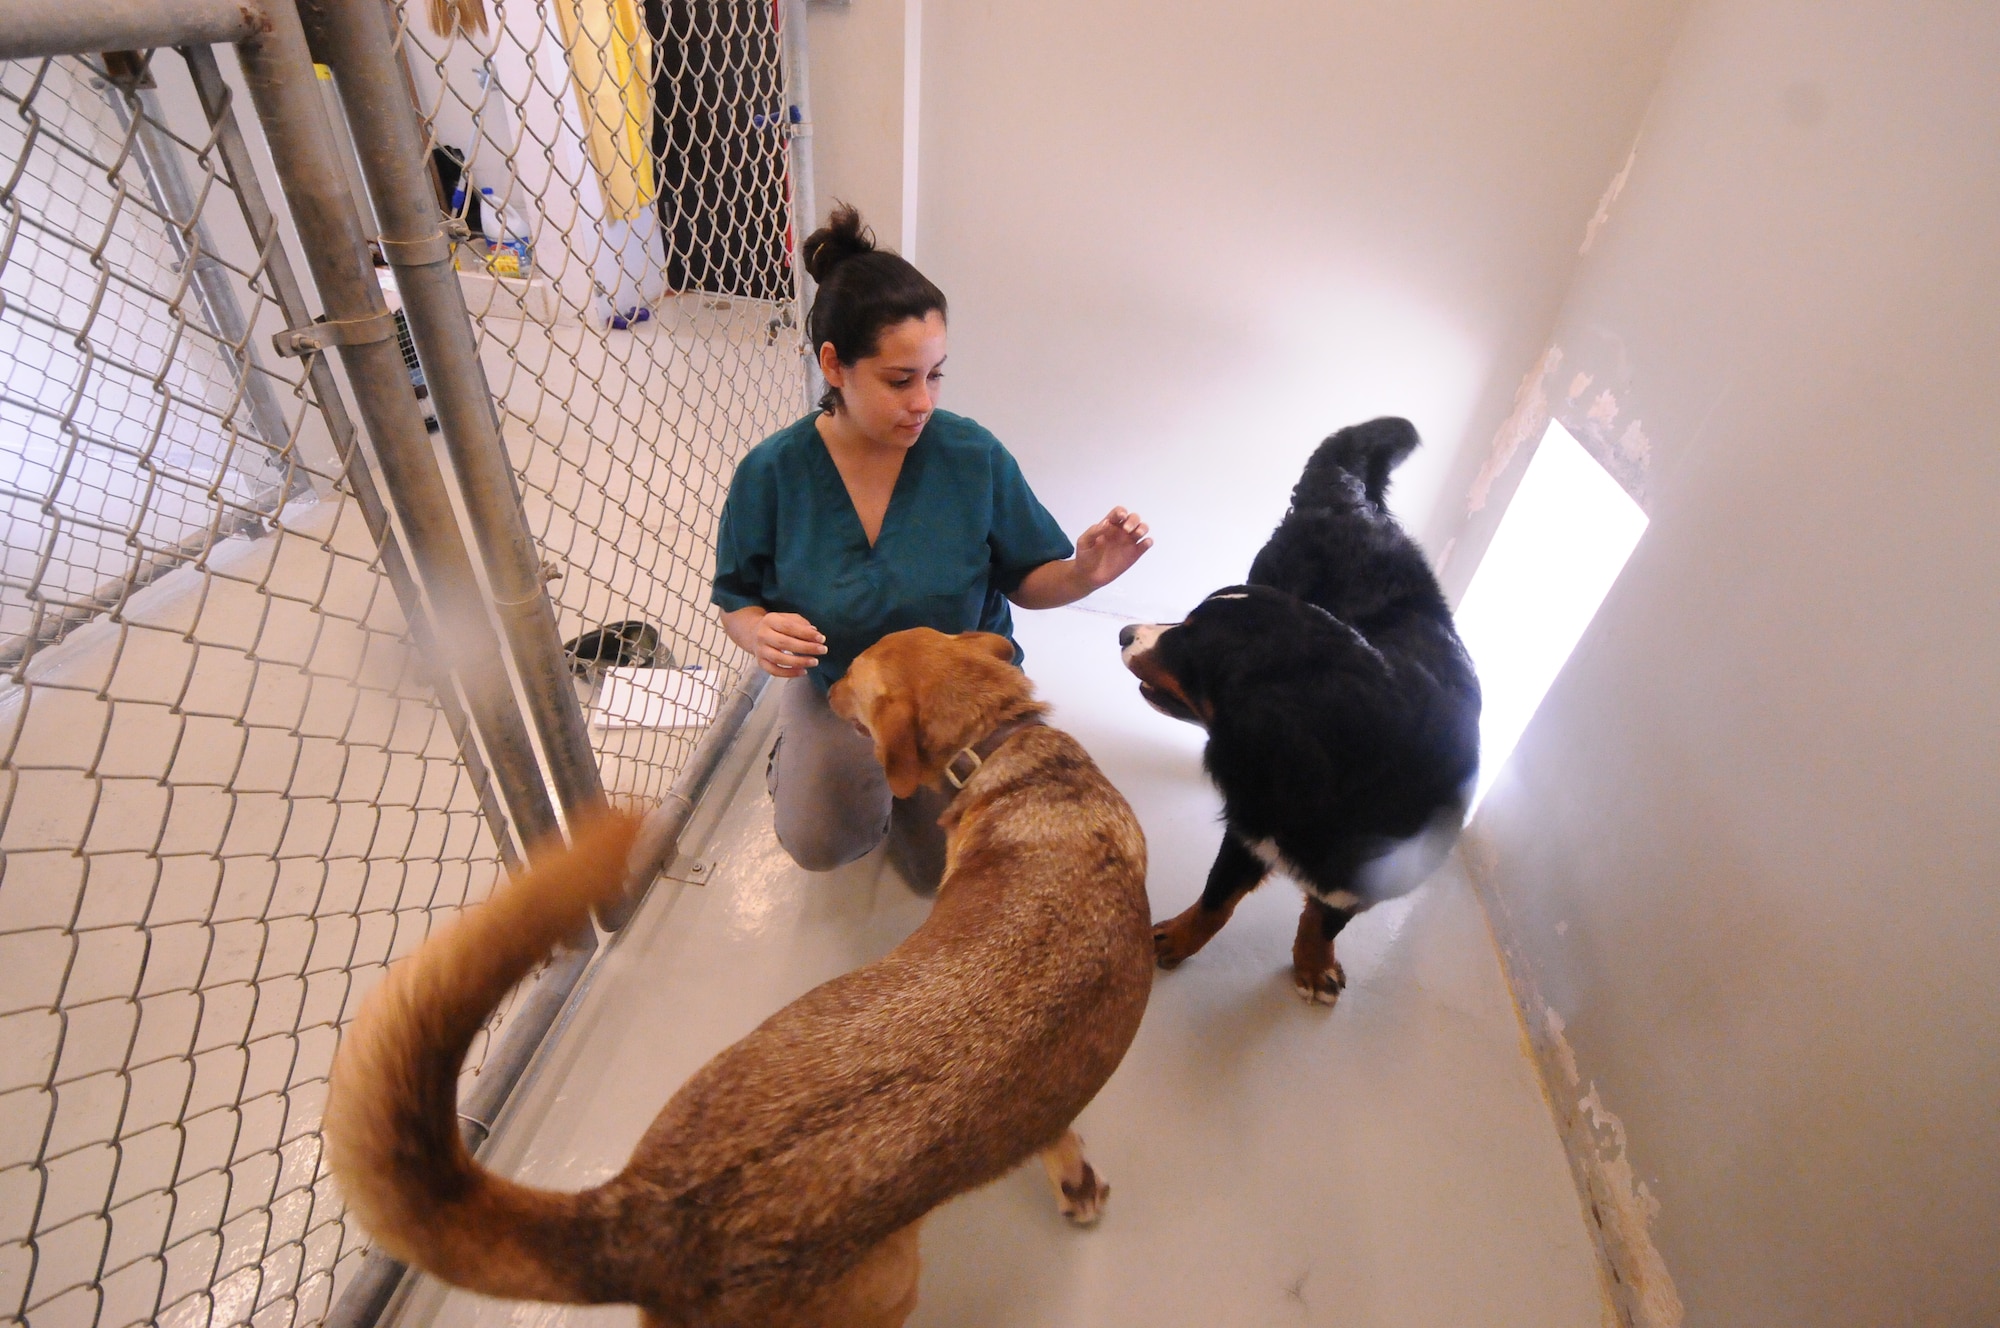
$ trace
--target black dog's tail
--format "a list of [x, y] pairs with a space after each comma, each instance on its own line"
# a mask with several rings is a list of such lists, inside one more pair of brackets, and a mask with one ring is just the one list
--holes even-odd
[[1418, 432], [1405, 418], [1385, 417], [1343, 428], [1323, 441], [1308, 461], [1291, 498], [1295, 510], [1346, 506], [1354, 501], [1353, 482], [1358, 480], [1369, 504], [1383, 511], [1390, 474], [1419, 444]]

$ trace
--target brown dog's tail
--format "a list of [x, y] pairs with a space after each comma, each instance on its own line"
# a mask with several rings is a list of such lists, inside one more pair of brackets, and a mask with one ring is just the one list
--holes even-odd
[[355, 1215], [385, 1252], [461, 1287], [492, 1296], [586, 1304], [626, 1299], [604, 1283], [587, 1251], [607, 1249], [589, 1228], [602, 1224], [588, 1196], [527, 1189], [495, 1176], [475, 1163], [457, 1133], [456, 1090], [459, 1070], [472, 1038], [506, 993], [588, 918], [590, 907], [622, 889], [638, 819], [607, 815], [580, 829], [572, 846], [535, 856], [531, 867], [394, 966], [364, 1003], [335, 1057], [324, 1124], [329, 1165]]

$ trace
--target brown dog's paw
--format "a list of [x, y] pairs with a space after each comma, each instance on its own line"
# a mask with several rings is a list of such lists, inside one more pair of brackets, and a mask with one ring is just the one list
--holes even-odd
[[1086, 1160], [1082, 1165], [1081, 1181], [1061, 1183], [1058, 1204], [1059, 1212], [1075, 1226], [1094, 1225], [1102, 1216], [1110, 1191], [1109, 1185]]
[[1176, 929], [1176, 920], [1158, 924], [1153, 929], [1154, 952], [1157, 964], [1163, 970], [1173, 970], [1193, 953], [1193, 949], [1185, 946]]
[[1046, 1174], [1056, 1194], [1058, 1211], [1074, 1226], [1089, 1226], [1099, 1221], [1111, 1189], [1084, 1156], [1082, 1139], [1072, 1130], [1066, 1130], [1061, 1138], [1041, 1151], [1040, 1157]]
[[1294, 987], [1301, 998], [1311, 1003], [1331, 1006], [1336, 1003], [1345, 983], [1344, 971], [1338, 961], [1332, 961], [1324, 971], [1312, 972], [1302, 971], [1296, 968], [1294, 972]]

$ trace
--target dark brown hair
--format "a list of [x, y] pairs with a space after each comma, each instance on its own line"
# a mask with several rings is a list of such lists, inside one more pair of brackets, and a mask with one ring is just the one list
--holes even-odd
[[[836, 205], [826, 226], [815, 231], [805, 240], [801, 253], [805, 268], [820, 286], [807, 320], [808, 339], [816, 359], [823, 344], [831, 343], [839, 363], [846, 367], [877, 352], [882, 331], [908, 319], [923, 319], [933, 312], [948, 314], [944, 293], [901, 256], [878, 248], [872, 231], [864, 225], [856, 208], [844, 203]], [[831, 414], [841, 402], [839, 390], [828, 385], [819, 402], [820, 410]]]

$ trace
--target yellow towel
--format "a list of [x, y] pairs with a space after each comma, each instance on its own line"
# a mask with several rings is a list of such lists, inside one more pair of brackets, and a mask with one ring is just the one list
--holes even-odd
[[589, 157], [602, 182], [607, 220], [626, 220], [639, 214], [658, 194], [651, 152], [653, 67], [650, 35], [632, 0], [554, 0], [585, 129]]

